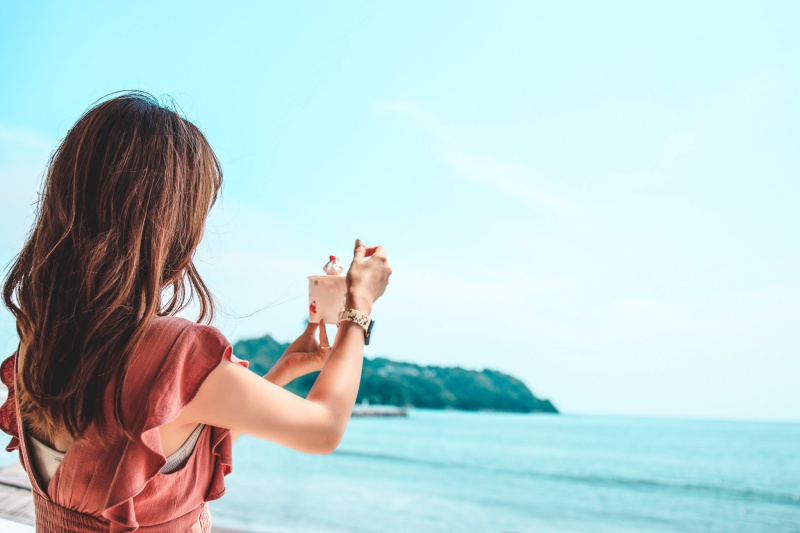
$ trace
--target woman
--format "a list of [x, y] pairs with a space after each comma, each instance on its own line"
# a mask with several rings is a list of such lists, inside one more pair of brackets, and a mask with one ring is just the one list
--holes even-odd
[[[17, 449], [33, 486], [38, 531], [210, 531], [207, 502], [224, 494], [223, 476], [231, 471], [231, 443], [240, 432], [309, 453], [331, 453], [341, 440], [355, 402], [361, 372], [365, 331], [356, 321], [341, 321], [333, 347], [329, 346], [324, 325], [311, 324], [263, 379], [255, 375], [231, 353], [231, 345], [216, 328], [173, 316], [195, 297], [199, 300], [200, 322], [213, 318], [214, 301], [191, 261], [223, 179], [219, 163], [202, 133], [194, 125], [146, 94], [133, 91], [97, 104], [82, 116], [51, 157], [35, 226], [9, 273], [4, 288], [4, 303], [16, 317], [19, 349], [2, 364], [2, 376], [10, 395], [0, 411], [0, 428], [13, 436], [7, 450]], [[391, 272], [383, 247], [366, 248], [358, 239], [347, 278], [347, 306], [362, 320], [385, 289]], [[281, 388], [298, 376], [321, 370], [306, 400]]]

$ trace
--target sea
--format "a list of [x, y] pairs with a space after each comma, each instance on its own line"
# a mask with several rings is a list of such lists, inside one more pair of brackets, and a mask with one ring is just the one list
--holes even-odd
[[[245, 436], [234, 445], [234, 472], [226, 477], [227, 495], [211, 504], [213, 525], [242, 531], [335, 533], [448, 532], [800, 532], [800, 423], [721, 421], [593, 416], [490, 413], [411, 409], [405, 418], [353, 418], [338, 449], [330, 455], [308, 455]], [[12, 454], [4, 454], [0, 463], [9, 463]]]
[[234, 447], [234, 472], [226, 478], [228, 493], [211, 507], [215, 525], [249, 531], [338, 533], [441, 532], [800, 532], [800, 423], [783, 423], [444, 411], [412, 409], [406, 418], [353, 418], [338, 449], [329, 456], [307, 455], [244, 436]]

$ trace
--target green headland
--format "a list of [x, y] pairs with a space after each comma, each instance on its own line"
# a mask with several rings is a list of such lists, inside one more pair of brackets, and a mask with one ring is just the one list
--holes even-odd
[[[478, 371], [454, 367], [425, 366], [378, 357], [374, 359], [365, 358], [363, 372], [357, 399], [357, 403], [367, 400], [370, 404], [378, 404], [420, 408], [497, 411], [527, 413], [558, 413], [557, 409], [549, 400], [537, 398], [522, 381], [512, 376], [489, 369]], [[236, 356], [249, 361], [251, 370], [261, 375], [265, 374], [280, 357], [288, 346], [267, 335], [261, 338], [240, 341], [233, 347]], [[312, 373], [286, 385], [288, 390], [305, 397], [313, 384], [318, 373]]]

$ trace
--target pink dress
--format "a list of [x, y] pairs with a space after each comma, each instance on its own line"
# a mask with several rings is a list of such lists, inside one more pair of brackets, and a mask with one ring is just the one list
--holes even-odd
[[[65, 532], [123, 532], [136, 531], [159, 532], [211, 532], [211, 523], [207, 502], [221, 497], [225, 491], [224, 476], [232, 471], [230, 430], [211, 426], [204, 427], [191, 456], [183, 467], [171, 474], [159, 473], [166, 461], [161, 445], [158, 427], [174, 419], [187, 403], [193, 399], [205, 379], [224, 357], [247, 367], [247, 363], [234, 357], [231, 345], [218, 329], [175, 317], [159, 317], [154, 321], [131, 359], [123, 389], [123, 411], [128, 427], [132, 428], [135, 438], [132, 442], [119, 433], [104, 447], [97, 437], [97, 428], [93, 423], [84, 437], [73, 442], [46, 488], [42, 489], [32, 468], [15, 394], [16, 353], [1, 363], [0, 376], [9, 390], [8, 399], [0, 409], [0, 429], [13, 436], [5, 450], [19, 450], [21, 462], [32, 483], [38, 533]], [[105, 395], [105, 417], [113, 424], [113, 393], [110, 386]]]

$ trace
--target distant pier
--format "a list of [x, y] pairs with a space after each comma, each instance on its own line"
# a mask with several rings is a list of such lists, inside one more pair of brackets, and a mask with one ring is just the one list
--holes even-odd
[[355, 405], [352, 412], [352, 417], [407, 417], [407, 408], [390, 405], [372, 405], [365, 401], [360, 404]]

